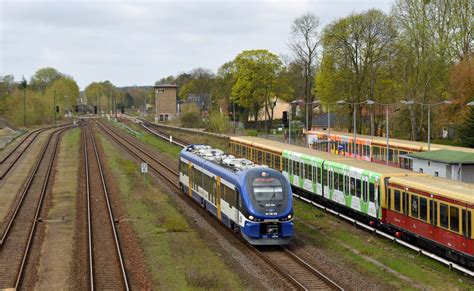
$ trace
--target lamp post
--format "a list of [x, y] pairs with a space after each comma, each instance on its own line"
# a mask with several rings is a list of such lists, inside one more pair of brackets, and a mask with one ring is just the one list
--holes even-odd
[[290, 106], [288, 121], [289, 119], [288, 126], [288, 141], [290, 145], [291, 143], [291, 122], [292, 108], [292, 104], [297, 104], [298, 102], [298, 100], [294, 100], [289, 103], [289, 108]]
[[353, 130], [354, 134], [353, 141], [353, 157], [356, 158], [356, 137], [357, 137], [356, 133], [357, 129], [356, 122], [356, 105], [366, 104], [371, 105], [375, 103], [374, 101], [370, 100], [368, 100], [360, 102], [349, 102], [345, 100], [340, 100], [335, 103], [341, 105], [348, 104], [353, 106]]
[[428, 135], [427, 139], [428, 145], [428, 151], [430, 151], [430, 139], [431, 141], [430, 134], [431, 128], [430, 119], [431, 119], [430, 115], [431, 108], [432, 106], [445, 105], [451, 104], [454, 103], [450, 100], [446, 100], [436, 103], [430, 103], [426, 104], [424, 103], [416, 102], [413, 100], [402, 100], [401, 103], [406, 105], [410, 105], [417, 104], [423, 106], [421, 107], [426, 106], [428, 109]]

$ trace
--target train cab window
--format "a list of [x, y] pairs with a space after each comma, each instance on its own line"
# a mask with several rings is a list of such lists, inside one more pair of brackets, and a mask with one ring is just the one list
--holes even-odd
[[441, 203], [440, 204], [440, 223], [441, 227], [448, 228], [449, 228], [448, 221], [448, 211], [449, 213], [448, 205]]
[[356, 183], [355, 181], [356, 179], [352, 177], [350, 177], [350, 193], [352, 196], [356, 196]]
[[430, 200], [430, 221], [432, 225], [437, 225], [438, 217], [437, 212], [438, 214], [438, 209], [437, 202]]
[[401, 195], [400, 191], [396, 190], [394, 192], [394, 210], [399, 212], [401, 211], [400, 206]]
[[364, 202], [367, 202], [368, 200], [368, 183], [367, 181], [363, 181], [363, 198]]
[[450, 230], [457, 232], [459, 232], [459, 208], [458, 208], [454, 206], [450, 206], [450, 212], [449, 210], [450, 218], [449, 220], [450, 224]]
[[418, 218], [418, 211], [419, 207], [418, 196], [414, 195], [411, 195], [411, 216], [415, 218]]
[[[471, 223], [472, 218], [471, 215], [471, 211], [466, 211], [464, 208], [462, 211], [462, 231], [463, 235], [469, 238], [471, 238], [472, 222]], [[467, 216], [466, 218], [466, 214], [467, 212]]]
[[375, 202], [375, 188], [373, 183], [369, 183], [369, 201], [371, 202]]
[[427, 219], [427, 199], [422, 197], [420, 197], [419, 200], [419, 218], [422, 220], [426, 221]]

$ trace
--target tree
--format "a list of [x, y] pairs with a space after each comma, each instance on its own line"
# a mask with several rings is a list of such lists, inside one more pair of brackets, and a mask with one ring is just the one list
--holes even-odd
[[190, 77], [188, 81], [182, 85], [179, 94], [180, 100], [185, 100], [189, 94], [197, 94], [201, 96], [204, 94], [210, 94], [212, 89], [215, 76], [209, 69], [200, 68], [196, 68], [190, 72]]
[[285, 77], [285, 68], [279, 58], [275, 55], [266, 50], [249, 50], [240, 53], [233, 62], [235, 67], [234, 78], [234, 84], [232, 87], [232, 94], [237, 104], [247, 109], [247, 114], [252, 113], [259, 130], [259, 122], [258, 122], [260, 110], [264, 107], [265, 117], [265, 127], [268, 132], [273, 118], [273, 111], [278, 98], [289, 98], [291, 90]]
[[[293, 20], [291, 28], [291, 42], [290, 46], [295, 56], [295, 61], [303, 70], [305, 103], [309, 104], [314, 101], [313, 88], [314, 76], [317, 51], [319, 43], [319, 18], [315, 15], [311, 13], [307, 13]], [[309, 121], [307, 125], [309, 130], [311, 128], [312, 120], [312, 109], [309, 113]]]
[[463, 124], [460, 126], [459, 130], [459, 134], [460, 142], [465, 146], [470, 147], [474, 147], [474, 107], [471, 106], [469, 112], [469, 113], [466, 117]]
[[[323, 57], [320, 72], [316, 79], [316, 89], [323, 99], [330, 102], [334, 102], [333, 98], [346, 100], [350, 103], [355, 104], [359, 116], [361, 116], [361, 108], [359, 103], [369, 98], [374, 99], [376, 88], [380, 82], [380, 76], [382, 69], [389, 61], [393, 53], [393, 45], [398, 33], [391, 18], [379, 10], [372, 9], [362, 13], [352, 14], [347, 17], [337, 20], [325, 27], [322, 38], [323, 44]], [[374, 124], [373, 111], [371, 111], [371, 134], [374, 134]], [[358, 132], [362, 130], [361, 123], [363, 118], [358, 118]], [[353, 109], [351, 104], [350, 111], [352, 115]]]
[[[68, 110], [72, 110], [72, 106], [76, 104], [80, 93], [79, 88], [77, 84], [74, 80], [69, 78], [64, 77], [54, 81], [46, 90], [45, 95], [48, 101], [48, 106], [54, 110], [53, 105], [55, 104], [59, 107], [62, 112], [66, 112]], [[55, 94], [56, 96], [56, 101], [53, 100]]]
[[44, 93], [45, 91], [54, 81], [64, 77], [64, 75], [54, 68], [50, 67], [45, 67], [47, 68], [42, 68], [35, 72], [35, 73], [31, 78], [30, 83], [33, 88], [33, 89], [38, 90]]

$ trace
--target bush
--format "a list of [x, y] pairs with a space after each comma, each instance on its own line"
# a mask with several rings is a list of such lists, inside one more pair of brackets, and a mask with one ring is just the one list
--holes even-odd
[[202, 122], [202, 120], [200, 114], [197, 112], [191, 111], [181, 115], [181, 120], [183, 127], [190, 128], [197, 128], [201, 126]]
[[214, 111], [216, 112], [212, 112], [209, 118], [208, 130], [212, 132], [219, 133], [224, 133], [228, 132], [229, 128], [229, 120], [228, 116], [221, 113], [222, 112]]

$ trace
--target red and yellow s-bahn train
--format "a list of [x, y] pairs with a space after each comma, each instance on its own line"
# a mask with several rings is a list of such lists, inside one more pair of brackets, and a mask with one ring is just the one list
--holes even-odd
[[[338, 155], [325, 153], [302, 147], [255, 137], [230, 137], [230, 152], [237, 156], [247, 158], [259, 164], [264, 164], [282, 172], [289, 178], [296, 194], [319, 203], [323, 203], [360, 220], [370, 222], [405, 240], [418, 245], [438, 255], [442, 256], [473, 270], [474, 266], [474, 227], [472, 223], [474, 208], [474, 185], [460, 182], [381, 165], [375, 167], [373, 163]], [[374, 199], [368, 200], [361, 193], [366, 193], [365, 184], [357, 182], [366, 178], [378, 177]], [[376, 207], [371, 214], [359, 206], [365, 203], [371, 207]], [[357, 201], [351, 204], [346, 201]], [[371, 194], [373, 189], [368, 189]], [[375, 204], [370, 203], [374, 200]]]
[[[385, 137], [356, 134], [356, 145], [354, 150], [354, 136], [350, 133], [322, 130], [311, 130], [306, 133], [308, 142], [313, 149], [327, 152], [327, 141], [329, 140], [331, 153], [350, 157], [354, 157], [358, 159], [382, 164], [386, 164], [387, 156], [387, 142]], [[402, 157], [403, 155], [414, 152], [428, 151], [428, 144], [424, 142], [411, 141], [398, 139], [390, 138], [388, 152], [388, 165], [412, 170], [411, 169], [410, 160]], [[435, 144], [431, 144], [430, 150], [448, 150], [474, 153], [474, 149], [469, 148]]]

